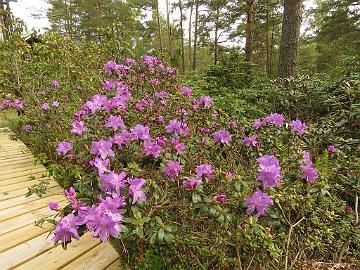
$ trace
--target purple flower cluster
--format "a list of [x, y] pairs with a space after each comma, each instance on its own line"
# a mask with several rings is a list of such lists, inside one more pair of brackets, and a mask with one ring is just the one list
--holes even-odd
[[304, 123], [303, 123], [299, 120], [293, 120], [290, 124], [290, 126], [293, 132], [294, 132], [300, 135], [303, 135], [306, 129], [307, 129], [307, 125]]
[[13, 108], [19, 111], [23, 111], [24, 110], [24, 106], [22, 101], [18, 99], [10, 100], [7, 99], [0, 103], [0, 110], [2, 110], [8, 108]]
[[261, 192], [258, 188], [253, 194], [251, 197], [247, 196], [244, 198], [247, 205], [247, 209], [246, 212], [249, 216], [250, 215], [256, 211], [256, 216], [260, 217], [258, 216], [264, 215], [267, 209], [270, 205], [273, 205], [273, 200], [269, 197], [267, 193], [263, 192]]
[[252, 136], [245, 137], [243, 140], [243, 143], [247, 146], [257, 147], [259, 146], [259, 142], [256, 135], [252, 135]]
[[231, 139], [231, 134], [225, 129], [223, 129], [213, 133], [214, 138], [214, 142], [219, 143], [226, 144], [228, 145], [230, 143]]
[[66, 141], [62, 141], [61, 143], [60, 141], [57, 147], [57, 151], [58, 155], [65, 155], [73, 149], [73, 145], [70, 142]]
[[305, 179], [309, 182], [314, 182], [318, 177], [318, 171], [314, 166], [312, 160], [311, 162], [311, 157], [309, 152], [305, 151], [303, 151], [303, 156], [304, 160], [300, 166], [300, 168], [302, 172], [301, 178], [304, 179]]
[[258, 165], [259, 163], [259, 167], [258, 171], [260, 174], [257, 179], [263, 184], [264, 189], [268, 189], [270, 187], [274, 187], [278, 186], [282, 178], [280, 174], [281, 172], [281, 168], [278, 160], [275, 156], [271, 155], [265, 155], [260, 158], [257, 159]]

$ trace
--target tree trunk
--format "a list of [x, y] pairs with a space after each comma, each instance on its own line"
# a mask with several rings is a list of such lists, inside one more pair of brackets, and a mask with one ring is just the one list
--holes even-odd
[[278, 77], [284, 78], [296, 75], [297, 70], [298, 58], [298, 53], [301, 19], [302, 12], [301, 9], [301, 0], [284, 0], [284, 11], [282, 25], [282, 30], [280, 46], [279, 69]]
[[245, 33], [246, 37], [245, 51], [245, 55], [246, 61], [251, 62], [252, 56], [252, 30], [253, 12], [253, 8], [254, 0], [246, 0], [247, 6], [246, 12], [247, 16], [246, 27]]
[[269, 24], [270, 26], [269, 17], [269, 0], [267, 0], [266, 3], [266, 69], [267, 77], [270, 77], [270, 49], [270, 44], [269, 37], [270, 29]]
[[218, 59], [218, 42], [219, 36], [218, 38], [219, 21], [219, 13], [220, 8], [218, 7], [217, 6], [216, 13], [215, 29], [214, 46], [214, 63], [216, 66]]
[[169, 6], [169, 0], [166, 0], [166, 6], [167, 18], [167, 22], [168, 38], [168, 43], [169, 47], [168, 49], [170, 60], [172, 59], [172, 31], [170, 23], [170, 19]]
[[193, 54], [192, 69], [195, 70], [196, 68], [196, 59], [197, 41], [198, 31], [198, 27], [199, 7], [199, 0], [195, 0], [195, 20], [194, 33], [194, 37]]
[[8, 3], [6, 8], [4, 2], [0, 0], [0, 7], [1, 23], [3, 38], [3, 40], [7, 40], [9, 38], [10, 34], [10, 25], [11, 23], [10, 8]]
[[162, 38], [162, 34], [160, 20], [159, 5], [159, 1], [157, 0], [156, 3], [156, 16], [158, 29], [159, 41], [159, 49], [162, 56], [163, 53], [163, 49]]
[[192, 30], [191, 32], [192, 26], [192, 20], [193, 6], [193, 2], [191, 2], [190, 10], [189, 25], [189, 47], [188, 45], [189, 49], [189, 65], [191, 69], [192, 66]]
[[185, 59], [184, 42], [184, 36], [183, 19], [183, 9], [182, 2], [183, 1], [179, 0], [180, 18], [180, 23], [181, 41], [181, 61], [182, 71], [184, 74], [185, 70]]

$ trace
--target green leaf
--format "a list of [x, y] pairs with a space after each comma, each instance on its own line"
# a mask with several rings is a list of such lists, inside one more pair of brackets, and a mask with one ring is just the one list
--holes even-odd
[[163, 242], [165, 232], [163, 228], [161, 228], [158, 232], [157, 234], [159, 242]]

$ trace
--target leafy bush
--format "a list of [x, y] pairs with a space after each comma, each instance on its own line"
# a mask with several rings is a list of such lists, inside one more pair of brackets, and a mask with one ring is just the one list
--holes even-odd
[[[103, 241], [109, 240], [121, 254], [122, 263], [138, 269], [186, 269], [209, 268], [232, 269], [239, 267], [276, 269], [310, 258], [335, 260], [344, 243], [349, 243], [348, 254], [358, 259], [359, 232], [354, 226], [355, 213], [348, 205], [354, 205], [355, 190], [360, 188], [354, 184], [359, 171], [359, 159], [333, 147], [312, 148], [313, 138], [316, 128], [311, 124], [308, 128], [303, 122], [273, 113], [254, 122], [229, 115], [222, 110], [214, 110], [211, 97], [193, 98], [189, 88], [179, 85], [174, 70], [153, 57], [147, 56], [137, 61], [127, 58], [121, 66], [111, 61], [105, 65], [105, 73], [97, 71], [90, 91], [77, 93], [75, 81], [70, 85], [61, 81], [46, 81], [47, 91], [43, 94], [34, 89], [24, 100], [25, 114], [16, 125], [18, 136], [49, 163], [51, 174], [65, 187], [69, 205], [63, 208], [54, 203], [49, 206], [60, 214], [56, 227], [54, 241], [61, 240], [64, 245], [79, 237], [87, 230]], [[103, 91], [97, 92], [101, 80]], [[65, 92], [69, 98], [61, 99]]]

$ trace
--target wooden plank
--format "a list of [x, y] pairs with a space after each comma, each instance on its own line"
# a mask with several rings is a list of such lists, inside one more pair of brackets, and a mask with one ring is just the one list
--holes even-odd
[[3, 163], [13, 159], [22, 158], [33, 158], [33, 156], [29, 154], [18, 153], [16, 156], [17, 157], [12, 157], [0, 156], [0, 162], [2, 162]]
[[16, 197], [6, 200], [0, 202], [0, 210], [2, 210], [19, 205], [20, 204], [24, 204], [24, 203], [33, 201], [38, 200], [42, 198], [46, 198], [51, 196], [54, 195], [59, 195], [63, 193], [63, 189], [58, 186], [54, 186], [56, 187], [49, 188], [46, 193], [41, 197], [36, 196], [38, 195], [33, 194], [33, 195], [29, 197], [25, 197], [24, 193], [20, 196]]
[[97, 246], [74, 261], [61, 269], [66, 270], [90, 270], [105, 269], [117, 259], [119, 254], [115, 251], [109, 243], [104, 243]]
[[25, 176], [29, 176], [33, 175], [37, 173], [42, 173], [46, 174], [48, 173], [46, 169], [44, 167], [40, 167], [34, 168], [30, 170], [19, 171], [14, 173], [4, 175], [0, 175], [0, 181], [5, 180], [11, 179], [13, 178]]
[[28, 187], [32, 185], [40, 183], [39, 182], [39, 180], [35, 179], [36, 180], [32, 180], [24, 182], [17, 183], [0, 187], [0, 194], [3, 193], [7, 193], [11, 191], [19, 189]]
[[4, 170], [5, 170], [16, 167], [21, 167], [19, 168], [30, 165], [34, 166], [35, 164], [35, 160], [33, 159], [25, 159], [15, 162], [11, 162], [1, 163], [0, 166], [0, 172]]
[[38, 165], [34, 166], [33, 164], [23, 165], [19, 164], [9, 168], [5, 168], [3, 171], [0, 167], [0, 177], [6, 176], [7, 175], [16, 173], [24, 171], [31, 171], [35, 169], [40, 168], [44, 170], [45, 170], [45, 167], [42, 165]]
[[62, 250], [61, 244], [43, 253], [38, 255], [30, 260], [16, 267], [17, 270], [42, 269], [48, 269], [50, 270], [63, 269], [63, 266], [67, 265], [92, 249], [96, 246], [100, 244], [100, 240], [93, 238], [90, 234], [86, 234], [78, 241], [74, 240], [71, 244], [69, 244], [66, 251]]
[[[17, 197], [21, 196], [25, 196], [25, 195], [28, 191], [28, 186], [9, 191], [6, 191], [0, 192], [0, 204], [3, 200], [4, 201]], [[55, 186], [58, 186], [57, 183], [53, 182], [51, 182], [47, 188], [49, 189]]]
[[[52, 214], [48, 207], [44, 207], [16, 217], [2, 222], [0, 228], [0, 239], [3, 234], [5, 234], [15, 230], [30, 224], [34, 224], [34, 222], [41, 219], [42, 218], [51, 216]], [[67, 201], [64, 201], [59, 203], [63, 206], [65, 205]]]
[[[35, 257], [39, 254], [43, 253], [55, 247], [51, 243], [49, 238], [47, 238], [48, 234], [47, 232], [30, 240], [26, 242], [12, 248], [0, 254], [0, 269], [10, 269], [14, 268], [18, 265], [23, 263]], [[40, 269], [35, 267], [34, 269]]]
[[37, 200], [32, 201], [5, 209], [1, 210], [0, 213], [0, 222], [2, 222], [32, 211], [45, 207], [47, 207], [48, 202], [59, 202], [64, 200], [65, 199], [64, 195], [60, 194], [61, 195], [54, 195], [47, 197], [41, 198]]
[[51, 224], [47, 222], [45, 222], [42, 227], [36, 226], [34, 224], [30, 224], [13, 231], [3, 235], [0, 238], [1, 243], [0, 246], [0, 254], [3, 252], [16, 246], [26, 242], [42, 234], [47, 233], [52, 230], [54, 226]]
[[5, 160], [1, 160], [0, 162], [0, 166], [2, 166], [2, 164], [17, 164], [23, 161], [28, 160], [33, 160], [31, 161], [35, 162], [35, 159], [31, 156], [25, 156], [23, 157], [13, 158]]
[[36, 177], [34, 178], [38, 180], [48, 177], [43, 172], [40, 172], [29, 175], [20, 176], [12, 178], [0, 180], [0, 187], [12, 184], [14, 184], [22, 182], [34, 180], [32, 177]]
[[118, 259], [115, 261], [106, 268], [105, 270], [117, 270], [121, 269], [120, 267], [120, 263]]

